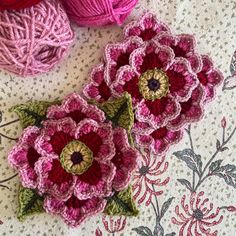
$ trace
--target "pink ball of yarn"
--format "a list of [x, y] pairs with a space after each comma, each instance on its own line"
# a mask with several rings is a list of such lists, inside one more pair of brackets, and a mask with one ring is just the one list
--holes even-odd
[[63, 1], [69, 17], [79, 25], [84, 26], [98, 26], [117, 23], [115, 24], [121, 25], [132, 10], [135, 6], [138, 0], [61, 0]]
[[52, 69], [55, 64], [65, 55], [74, 38], [74, 34], [70, 26], [70, 23], [63, 7], [58, 0], [43, 0], [38, 4], [30, 8], [24, 9], [18, 11], [10, 10], [0, 11], [0, 68], [7, 70], [21, 76], [33, 76], [38, 74], [47, 72]]

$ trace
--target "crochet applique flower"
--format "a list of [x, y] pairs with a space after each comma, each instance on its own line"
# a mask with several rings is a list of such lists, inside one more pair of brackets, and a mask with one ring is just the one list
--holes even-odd
[[[112, 199], [114, 194], [119, 200], [119, 192], [122, 191], [122, 196], [126, 200], [120, 200], [124, 205], [128, 204], [129, 211], [123, 214], [133, 215], [132, 210], [137, 214], [129, 187], [126, 194], [126, 190], [130, 182], [132, 174], [136, 167], [136, 162], [138, 155], [137, 150], [130, 146], [129, 140], [126, 130], [120, 127], [113, 127], [112, 122], [105, 119], [105, 113], [96, 106], [89, 104], [77, 94], [73, 93], [65, 98], [60, 105], [50, 105], [45, 114], [45, 120], [41, 122], [40, 127], [30, 126], [25, 129], [22, 136], [19, 141], [11, 151], [8, 157], [10, 163], [20, 174], [22, 185], [29, 189], [34, 189], [33, 196], [37, 193], [40, 200], [43, 198], [43, 208], [49, 213], [57, 214], [61, 216], [67, 224], [74, 227], [79, 225], [87, 218], [97, 213], [102, 212], [107, 208], [111, 215], [115, 204], [116, 212], [122, 214], [123, 208]], [[24, 109], [21, 111], [26, 117], [31, 115], [38, 116], [37, 110], [31, 111]], [[32, 209], [32, 206], [27, 205], [26, 196], [22, 196], [21, 207], [26, 204], [28, 208]], [[39, 211], [39, 205], [33, 207]], [[23, 212], [22, 217], [27, 214], [30, 212]], [[127, 115], [126, 119], [130, 119]]]
[[[131, 94], [135, 117], [135, 121], [132, 132], [138, 145], [150, 146], [153, 151], [157, 154], [162, 154], [167, 150], [169, 146], [179, 141], [181, 136], [182, 130], [187, 124], [199, 121], [203, 116], [205, 103], [214, 97], [216, 88], [222, 81], [222, 73], [216, 69], [208, 56], [202, 56], [197, 52], [195, 38], [191, 35], [186, 34], [176, 35], [172, 34], [168, 27], [159, 21], [151, 14], [147, 12], [140, 20], [130, 23], [124, 30], [125, 41], [108, 45], [104, 54], [104, 62], [101, 67], [103, 72], [99, 77], [95, 75], [97, 67], [91, 72], [91, 81], [84, 89], [84, 93], [87, 98], [100, 102], [121, 96], [125, 93]], [[172, 139], [165, 136], [168, 132], [172, 134]], [[159, 133], [163, 134], [163, 138], [159, 138]], [[105, 90], [107, 96], [103, 95]]]

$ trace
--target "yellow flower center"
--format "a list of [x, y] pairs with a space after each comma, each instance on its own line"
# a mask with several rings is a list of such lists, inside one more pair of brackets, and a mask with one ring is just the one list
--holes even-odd
[[155, 101], [153, 100], [159, 99], [166, 96], [168, 94], [169, 90], [169, 79], [165, 72], [159, 69], [152, 69], [154, 70], [149, 70], [142, 74], [139, 79], [139, 90], [142, 95], [146, 100], [150, 100]]
[[92, 164], [93, 160], [93, 152], [82, 142], [75, 140], [66, 145], [63, 149], [60, 156], [60, 160], [63, 168], [69, 173], [76, 175], [80, 175], [87, 171]]

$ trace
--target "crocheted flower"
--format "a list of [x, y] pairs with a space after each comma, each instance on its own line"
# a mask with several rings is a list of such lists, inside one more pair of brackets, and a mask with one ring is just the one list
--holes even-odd
[[[84, 93], [88, 99], [92, 99], [98, 102], [103, 102], [115, 97], [117, 98], [126, 92], [131, 95], [135, 116], [135, 122], [132, 132], [135, 133], [136, 142], [140, 145], [145, 146], [149, 145], [155, 153], [162, 154], [167, 150], [170, 145], [179, 141], [181, 136], [181, 131], [187, 124], [199, 121], [203, 115], [205, 102], [209, 100], [214, 96], [215, 90], [222, 80], [222, 75], [213, 65], [209, 57], [199, 55], [196, 49], [196, 43], [194, 37], [186, 34], [176, 35], [172, 34], [168, 28], [160, 22], [151, 14], [147, 12], [140, 20], [130, 23], [124, 30], [125, 40], [119, 43], [109, 44], [106, 48], [104, 55], [104, 63], [100, 68], [99, 83], [98, 76], [94, 76], [98, 70], [97, 67], [92, 71], [91, 78], [91, 82], [84, 88]], [[166, 131], [172, 138], [165, 138]], [[160, 132], [163, 137], [159, 137]], [[103, 95], [106, 90], [106, 96]]]
[[23, 186], [27, 188], [36, 188], [37, 184], [37, 176], [34, 169], [35, 164], [38, 160], [40, 157], [40, 155], [35, 149], [34, 143], [40, 131], [37, 127], [29, 127], [24, 130], [24, 131], [20, 139], [17, 144], [10, 152], [8, 156], [8, 159], [11, 166], [15, 169], [19, 171], [19, 173], [21, 180]]
[[183, 210], [183, 214], [180, 211], [179, 205], [175, 207], [175, 212], [178, 218], [173, 217], [172, 220], [173, 223], [180, 226], [179, 236], [192, 235], [198, 235], [215, 236], [219, 235], [217, 231], [212, 232], [211, 227], [215, 226], [221, 223], [224, 217], [219, 215], [221, 209], [217, 208], [214, 212], [213, 209], [213, 204], [209, 202], [209, 198], [202, 199], [204, 192], [200, 192], [198, 193], [192, 192], [190, 197], [189, 204], [185, 204], [186, 199], [186, 195], [183, 196], [181, 202], [181, 206]]
[[[60, 105], [53, 105], [48, 108], [46, 116], [48, 118], [40, 124], [41, 128], [33, 126], [26, 128], [20, 140], [9, 154], [9, 161], [13, 167], [19, 171], [21, 175], [23, 185], [28, 188], [35, 188], [40, 195], [45, 197], [44, 202], [44, 208], [47, 212], [58, 214], [64, 219], [66, 223], [72, 226], [77, 226], [88, 217], [102, 211], [108, 203], [107, 199], [112, 197], [114, 194], [126, 189], [131, 179], [131, 175], [135, 168], [138, 152], [130, 146], [126, 130], [120, 127], [113, 128], [112, 123], [105, 120], [105, 115], [103, 111], [99, 109], [94, 105], [90, 105], [77, 94], [73, 93], [65, 98]], [[28, 114], [37, 115], [37, 112], [32, 112]], [[24, 114], [28, 112], [24, 110]]]
[[39, 3], [42, 0], [1, 0], [0, 5], [0, 10], [16, 10], [26, 8], [28, 8]]

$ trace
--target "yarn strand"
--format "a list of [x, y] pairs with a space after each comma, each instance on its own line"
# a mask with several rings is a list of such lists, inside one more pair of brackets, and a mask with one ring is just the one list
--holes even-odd
[[79, 25], [84, 26], [98, 26], [110, 24], [116, 24], [121, 25], [132, 10], [135, 6], [139, 0], [81, 0], [62, 0], [69, 16], [69, 17]]

